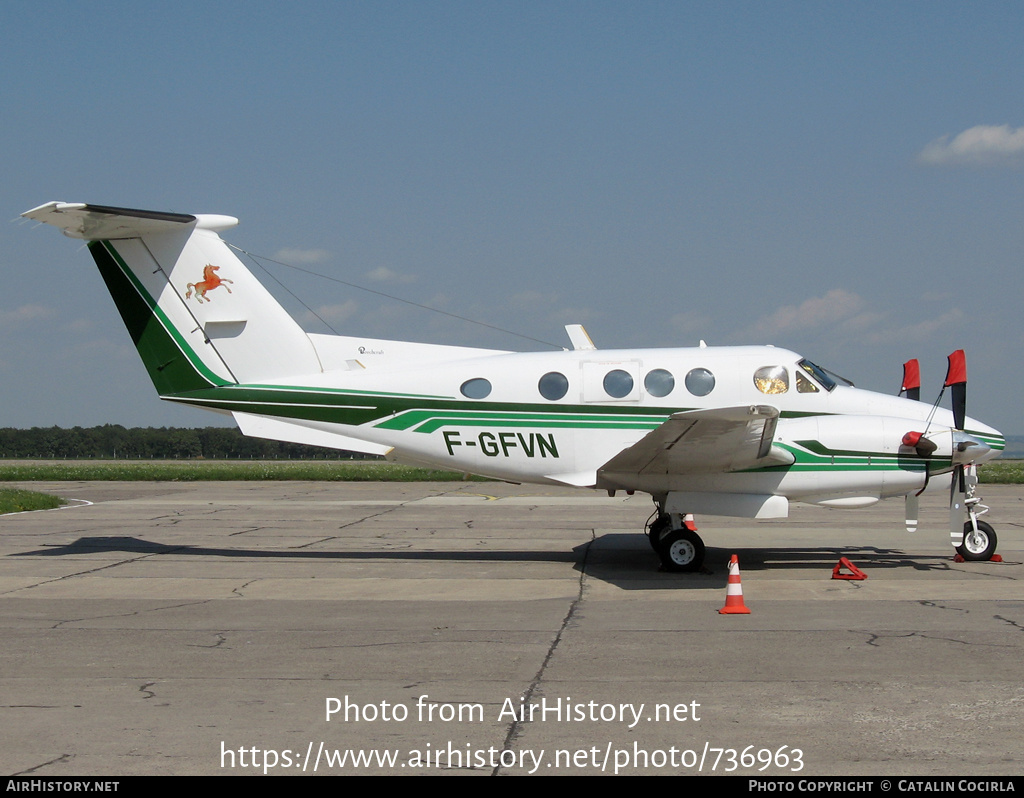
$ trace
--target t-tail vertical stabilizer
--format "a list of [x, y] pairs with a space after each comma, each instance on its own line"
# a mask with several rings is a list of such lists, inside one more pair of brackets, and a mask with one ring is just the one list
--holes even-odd
[[237, 224], [237, 219], [226, 216], [175, 214], [76, 203], [50, 202], [22, 215], [58, 227], [69, 237], [85, 239], [159, 394], [167, 397], [234, 383], [258, 383], [321, 371], [321, 365], [308, 336], [226, 245], [217, 232]]

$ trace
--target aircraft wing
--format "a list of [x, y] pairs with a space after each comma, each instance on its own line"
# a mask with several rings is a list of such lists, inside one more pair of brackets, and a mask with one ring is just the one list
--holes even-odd
[[772, 445], [779, 414], [778, 408], [763, 405], [676, 412], [659, 427], [631, 446], [615, 456], [598, 470], [603, 474], [692, 474], [736, 471], [754, 467], [791, 464], [795, 460], [790, 453]]

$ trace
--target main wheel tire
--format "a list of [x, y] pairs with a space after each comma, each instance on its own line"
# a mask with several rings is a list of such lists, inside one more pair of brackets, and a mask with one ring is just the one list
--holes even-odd
[[667, 513], [662, 513], [657, 516], [648, 527], [647, 534], [650, 543], [654, 551], [658, 554], [659, 548], [659, 541], [664, 534], [670, 530], [671, 518]]
[[703, 563], [705, 555], [705, 546], [698, 534], [688, 529], [683, 528], [673, 530], [662, 536], [658, 542], [656, 549], [664, 570], [672, 572], [691, 572], [699, 570]]
[[955, 549], [965, 561], [989, 561], [995, 552], [997, 541], [996, 535], [992, 527], [984, 521], [977, 521], [977, 533], [972, 525], [968, 520], [964, 527], [964, 535], [962, 544]]

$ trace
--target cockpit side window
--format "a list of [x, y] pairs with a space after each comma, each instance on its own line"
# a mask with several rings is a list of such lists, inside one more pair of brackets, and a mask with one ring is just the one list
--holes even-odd
[[818, 393], [819, 389], [812, 381], [799, 372], [795, 372], [797, 391], [799, 393]]
[[758, 390], [765, 394], [774, 395], [786, 393], [789, 388], [789, 382], [788, 371], [782, 366], [765, 366], [757, 370], [754, 374], [754, 383]]
[[830, 392], [836, 387], [837, 383], [829, 375], [826, 370], [806, 359], [802, 359], [797, 365], [808, 374], [820, 385]]

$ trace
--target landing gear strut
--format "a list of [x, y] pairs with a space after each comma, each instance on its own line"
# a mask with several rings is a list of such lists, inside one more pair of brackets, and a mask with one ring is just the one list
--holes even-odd
[[649, 524], [647, 533], [651, 546], [660, 558], [663, 570], [671, 572], [691, 572], [701, 570], [705, 556], [705, 547], [691, 520], [687, 522], [682, 514], [661, 512], [661, 508]]
[[967, 511], [968, 519], [963, 528], [963, 536], [958, 546], [956, 539], [952, 541], [956, 551], [966, 561], [990, 561], [995, 551], [997, 544], [997, 538], [993, 528], [986, 522], [978, 520], [979, 516], [988, 512], [989, 508], [981, 503], [980, 497], [975, 496], [978, 480], [974, 466], [965, 467], [964, 492], [964, 505]]

